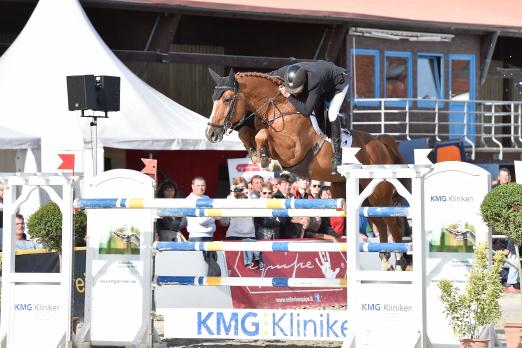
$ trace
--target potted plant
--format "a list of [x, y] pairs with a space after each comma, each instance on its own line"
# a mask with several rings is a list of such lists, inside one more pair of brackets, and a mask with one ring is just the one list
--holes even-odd
[[[520, 257], [519, 248], [522, 244], [522, 184], [514, 183], [504, 185], [500, 185], [488, 193], [481, 205], [481, 214], [483, 219], [487, 225], [498, 233], [505, 235], [512, 240], [515, 246], [516, 258], [516, 265], [519, 271], [519, 276], [522, 275], [522, 271], [520, 263]], [[522, 323], [505, 323], [504, 326], [506, 334], [506, 340], [509, 348], [514, 347], [518, 348], [522, 335]]]
[[[28, 218], [27, 225], [29, 231], [32, 238], [50, 250], [61, 252], [62, 221], [62, 214], [58, 205], [53, 202], [49, 202], [41, 207]], [[74, 243], [76, 245], [83, 243], [86, 232], [87, 219], [85, 213], [80, 211], [73, 215]]]
[[448, 280], [441, 280], [438, 285], [441, 292], [441, 301], [444, 306], [444, 311], [455, 334], [459, 337], [462, 348], [481, 347], [487, 347], [489, 339], [480, 339], [480, 334], [486, 326], [495, 324], [501, 318], [501, 309], [499, 300], [503, 293], [502, 285], [499, 279], [499, 274], [504, 261], [504, 255], [502, 251], [495, 252], [491, 267], [488, 261], [488, 249], [486, 243], [475, 245], [472, 268], [467, 276], [467, 282], [463, 290], [456, 286]]

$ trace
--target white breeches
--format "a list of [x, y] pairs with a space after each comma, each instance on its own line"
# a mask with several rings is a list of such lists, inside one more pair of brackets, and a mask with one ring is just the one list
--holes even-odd
[[347, 85], [342, 91], [336, 94], [335, 95], [331, 101], [329, 107], [328, 113], [328, 117], [330, 122], [334, 122], [337, 119], [340, 109], [345, 98], [349, 87], [349, 85]]

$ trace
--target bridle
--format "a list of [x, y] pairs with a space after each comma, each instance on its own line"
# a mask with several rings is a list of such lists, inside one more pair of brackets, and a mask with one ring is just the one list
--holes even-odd
[[231, 130], [233, 126], [231, 120], [232, 117], [235, 113], [237, 105], [237, 101], [239, 97], [239, 87], [237, 82], [233, 82], [233, 87], [227, 86], [216, 86], [215, 89], [220, 98], [225, 91], [230, 90], [234, 92], [234, 94], [231, 100], [224, 100], [223, 103], [230, 104], [229, 109], [223, 121], [223, 124], [217, 124], [210, 122], [207, 123], [207, 125], [212, 127], [219, 128], [223, 128], [223, 133], [227, 133], [227, 131]]
[[[234, 83], [234, 87], [232, 88], [228, 86], [216, 86], [215, 90], [224, 90], [219, 94], [222, 95], [227, 90], [232, 90], [234, 93], [231, 100], [224, 100], [223, 103], [231, 105], [223, 121], [223, 124], [217, 124], [210, 122], [207, 123], [208, 126], [223, 129], [223, 133], [231, 132], [231, 131], [240, 127], [253, 116], [257, 117], [263, 124], [267, 128], [273, 124], [278, 119], [287, 115], [300, 114], [300, 112], [290, 112], [284, 113], [280, 110], [275, 102], [276, 98], [282, 93], [278, 90], [276, 94], [268, 99], [255, 110], [235, 124], [232, 124], [231, 119], [235, 113], [239, 96], [239, 88], [237, 83]], [[258, 115], [258, 112], [268, 105], [268, 106], [272, 105], [279, 113], [279, 115], [273, 117], [269, 120]]]

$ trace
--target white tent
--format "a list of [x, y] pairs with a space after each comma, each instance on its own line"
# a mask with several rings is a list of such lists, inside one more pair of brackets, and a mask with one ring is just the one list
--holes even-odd
[[242, 150], [243, 148], [236, 135], [227, 137], [223, 143], [210, 144], [203, 134], [208, 119], [181, 106], [147, 85], [130, 71], [112, 52], [104, 43], [91, 24], [78, 1], [40, 0], [28, 22], [16, 40], [0, 59], [0, 124], [21, 132], [40, 135], [41, 139], [41, 171], [55, 171], [60, 162], [56, 154], [70, 152], [78, 154], [77, 171], [90, 161], [90, 154], [86, 149], [91, 147], [91, 130], [89, 118], [80, 118], [80, 113], [68, 111], [66, 75], [108, 75], [121, 77], [121, 111], [108, 114], [110, 119], [98, 119], [98, 145], [109, 147], [129, 149], [158, 150], [192, 149], [203, 150]]
[[0, 126], [0, 149], [19, 149], [40, 148], [40, 137], [28, 134], [12, 129], [6, 127]]

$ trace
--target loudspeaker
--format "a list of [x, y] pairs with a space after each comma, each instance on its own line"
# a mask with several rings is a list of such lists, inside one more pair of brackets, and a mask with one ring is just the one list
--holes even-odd
[[96, 83], [94, 75], [82, 75], [80, 76], [67, 76], [67, 82], [68, 104], [70, 111], [79, 110], [85, 110], [92, 109], [96, 108], [96, 91], [95, 87]]
[[120, 78], [112, 76], [96, 76], [96, 108], [93, 110], [100, 111], [120, 111]]

